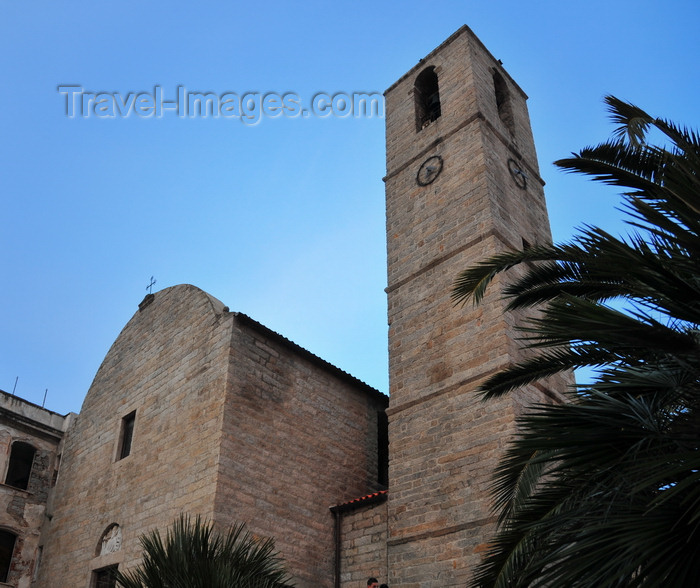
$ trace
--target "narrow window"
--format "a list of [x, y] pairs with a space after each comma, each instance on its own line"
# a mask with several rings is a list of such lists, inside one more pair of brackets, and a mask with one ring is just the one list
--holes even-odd
[[511, 134], [514, 134], [514, 120], [512, 110], [512, 106], [509, 91], [505, 80], [499, 72], [494, 69], [493, 74], [494, 89], [498, 114], [501, 120], [505, 125]]
[[16, 535], [6, 530], [0, 530], [0, 582], [7, 582], [16, 540]]
[[377, 413], [377, 430], [378, 452], [378, 483], [388, 487], [389, 444], [388, 435], [388, 418], [386, 412], [382, 411]]
[[28, 488], [32, 467], [36, 450], [31, 444], [18, 441], [13, 443], [6, 477], [5, 484], [24, 490]]
[[119, 459], [122, 459], [130, 455], [133, 436], [136, 412], [134, 411], [122, 418], [121, 432], [120, 437]]
[[92, 588], [116, 588], [116, 578], [115, 574], [118, 566], [115, 565], [100, 569], [93, 572]]
[[441, 108], [438, 84], [438, 78], [436, 73], [434, 67], [429, 67], [419, 74], [415, 82], [414, 89], [414, 93], [416, 117], [416, 130], [420, 131], [441, 116]]

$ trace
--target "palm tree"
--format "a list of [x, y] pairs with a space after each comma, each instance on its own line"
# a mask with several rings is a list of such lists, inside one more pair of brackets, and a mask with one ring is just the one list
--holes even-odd
[[282, 588], [289, 585], [289, 577], [274, 549], [273, 539], [257, 540], [248, 532], [243, 524], [235, 525], [223, 536], [215, 532], [211, 523], [203, 522], [198, 516], [193, 520], [183, 514], [168, 531], [164, 542], [157, 529], [140, 538], [144, 551], [143, 562], [135, 569], [127, 573], [116, 572], [117, 585], [127, 588]]
[[700, 586], [700, 235], [700, 142], [697, 134], [612, 97], [605, 98], [612, 118], [618, 126], [611, 140], [556, 162], [557, 166], [624, 189], [624, 205], [631, 231], [622, 239], [595, 227], [583, 227], [569, 244], [545, 245], [499, 254], [461, 273], [455, 283], [454, 301], [479, 301], [495, 275], [528, 261], [526, 274], [503, 290], [511, 309], [539, 309], [524, 329], [525, 341], [537, 354], [486, 381], [480, 389], [485, 399], [506, 394], [521, 386], [562, 371], [584, 367], [596, 368], [592, 383], [567, 391], [568, 403], [537, 406], [518, 421], [519, 429], [498, 467], [492, 487], [499, 526], [484, 560], [476, 571], [472, 586], [495, 587], [693, 587]]

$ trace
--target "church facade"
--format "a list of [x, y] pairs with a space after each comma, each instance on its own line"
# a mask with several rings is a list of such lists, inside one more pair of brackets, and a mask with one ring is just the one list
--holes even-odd
[[272, 536], [298, 587], [360, 588], [371, 574], [395, 588], [464, 587], [494, 528], [487, 487], [493, 469], [515, 427], [515, 418], [532, 402], [559, 402], [565, 377], [529, 387], [498, 401], [482, 403], [473, 392], [485, 378], [522, 357], [515, 335], [520, 316], [506, 310], [496, 285], [478, 308], [453, 306], [450, 288], [459, 271], [491, 253], [550, 241], [546, 207], [524, 93], [468, 27], [463, 27], [386, 90], [386, 185], [390, 394], [389, 398], [193, 286], [180, 285], [147, 296], [112, 346], [97, 373], [79, 415], [59, 416], [4, 393], [0, 395], [0, 438], [6, 450], [0, 459], [5, 484], [0, 486], [0, 584], [24, 588], [109, 588], [111, 570], [132, 568], [141, 558], [140, 535], [154, 528], [165, 529], [181, 512], [204, 516], [223, 528], [242, 520], [256, 536]]

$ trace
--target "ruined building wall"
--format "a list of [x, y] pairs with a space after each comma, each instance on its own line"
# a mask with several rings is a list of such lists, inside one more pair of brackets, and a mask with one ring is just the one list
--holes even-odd
[[[39, 539], [57, 466], [59, 449], [64, 429], [71, 417], [64, 417], [4, 392], [0, 392], [0, 489], [0, 528], [5, 540], [15, 537], [13, 548], [2, 556], [12, 556], [9, 569], [3, 569], [7, 562], [3, 560], [0, 572], [0, 583], [18, 588], [29, 588], [33, 578], [39, 552]], [[15, 444], [23, 446], [20, 450], [22, 465], [17, 464], [18, 456]]]

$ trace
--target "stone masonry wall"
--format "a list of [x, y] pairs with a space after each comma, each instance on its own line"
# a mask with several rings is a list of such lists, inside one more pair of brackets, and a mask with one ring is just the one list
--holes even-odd
[[234, 325], [227, 400], [225, 414], [215, 518], [220, 522], [243, 520], [257, 534], [274, 537], [278, 549], [292, 571], [298, 588], [329, 587], [333, 585], [334, 564], [333, 517], [328, 508], [379, 489], [377, 466], [377, 414], [384, 411], [387, 403], [385, 396], [353, 379], [318, 364], [309, 354], [290, 352], [290, 343], [241, 314]]
[[[395, 588], [464, 586], [494, 527], [487, 488], [503, 448], [515, 431], [514, 418], [529, 402], [545, 398], [536, 386], [524, 393], [488, 403], [481, 402], [474, 391], [485, 378], [524, 356], [516, 340], [521, 316], [506, 311], [500, 295], [503, 281], [498, 277], [479, 306], [455, 307], [449, 295], [459, 271], [496, 252], [550, 241], [549, 226], [524, 93], [467, 27], [463, 27], [385, 92], [387, 139], [387, 221], [390, 381], [389, 436], [391, 440], [388, 555], [389, 585]], [[441, 116], [417, 132], [414, 84], [418, 74], [432, 66], [438, 78]], [[442, 172], [432, 183], [422, 186], [415, 179], [421, 164], [434, 155], [442, 158]], [[500, 78], [503, 103], [499, 112], [494, 77]]]
[[387, 503], [383, 502], [369, 507], [361, 507], [356, 510], [340, 514], [342, 555], [341, 560], [341, 588], [366, 588], [367, 577], [374, 576], [382, 583], [387, 582], [387, 551], [386, 547], [387, 533]]
[[[222, 529], [243, 521], [256, 536], [272, 537], [296, 578], [298, 588], [333, 585], [333, 518], [328, 507], [377, 490], [377, 414], [386, 410], [386, 397], [241, 314], [231, 313], [221, 303], [195, 287], [186, 285], [166, 289], [146, 298], [110, 349], [94, 380], [79, 416], [68, 432], [51, 512], [42, 534], [43, 558], [36, 584], [37, 588], [90, 588], [94, 571], [117, 565], [124, 571], [142, 560], [139, 536], [156, 528], [162, 531], [182, 513], [204, 516]], [[130, 454], [120, 460], [124, 416], [136, 414]]]
[[[17, 588], [29, 588], [35, 571], [41, 529], [44, 521], [48, 497], [52, 487], [53, 477], [57, 462], [57, 453], [63, 433], [63, 428], [66, 418], [5, 393], [0, 393], [0, 481], [0, 528], [17, 535], [10, 570], [5, 585]], [[12, 446], [16, 442], [27, 443], [36, 449], [27, 488], [21, 489], [5, 484]]]
[[[36, 588], [89, 588], [93, 570], [116, 564], [127, 568], [141, 559], [140, 535], [156, 527], [164, 529], [183, 511], [212, 518], [216, 482], [232, 320], [219, 303], [194, 286], [179, 286], [161, 291], [129, 321], [105, 357], [84, 402], [82, 411], [67, 435], [59, 477], [55, 490], [54, 510], [42, 536], [44, 551]], [[129, 456], [118, 460], [122, 418], [136, 410], [132, 447]], [[104, 533], [114, 524], [118, 525], [122, 540], [112, 542], [106, 550], [101, 547]]]

